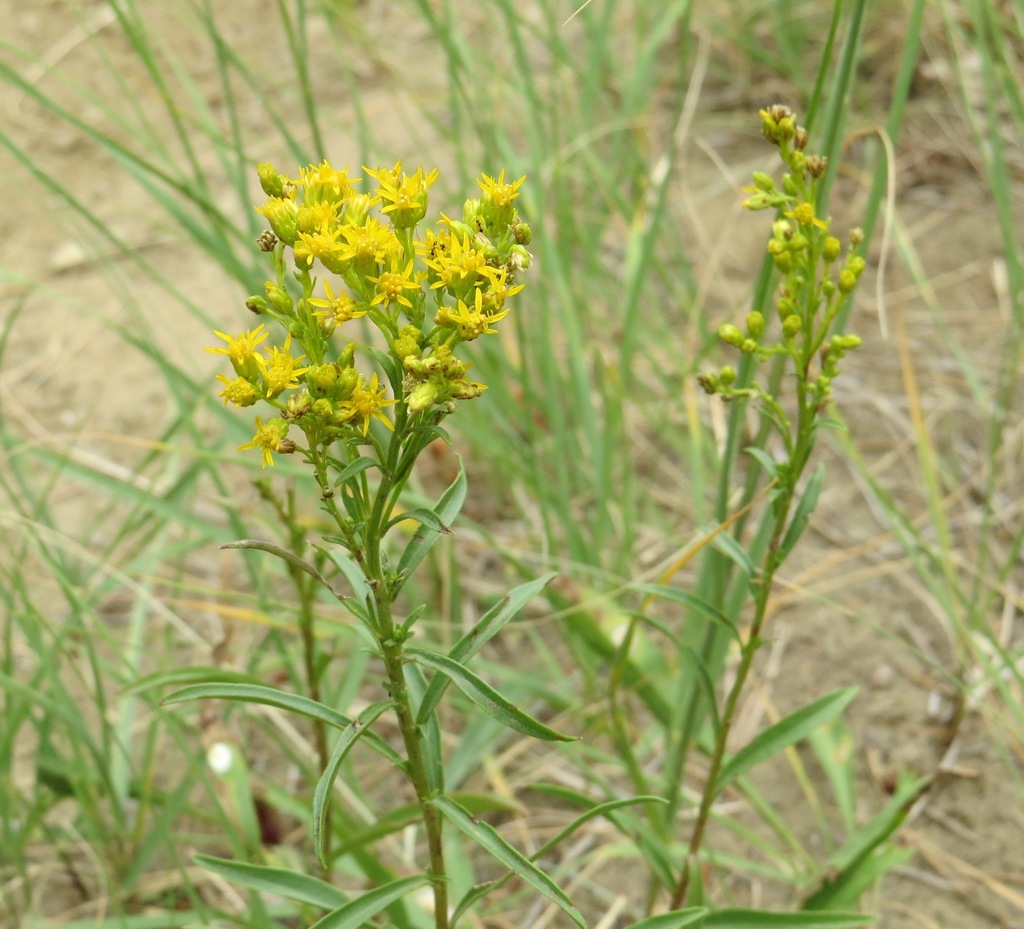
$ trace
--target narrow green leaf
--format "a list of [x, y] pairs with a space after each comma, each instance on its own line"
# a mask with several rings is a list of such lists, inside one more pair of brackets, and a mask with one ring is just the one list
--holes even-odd
[[[398, 582], [396, 586], [396, 592], [426, 556], [440, 536], [440, 531], [424, 526], [422, 530], [416, 533], [405, 548], [397, 566]], [[450, 526], [460, 512], [466, 496], [468, 485], [461, 456], [456, 455], [459, 464], [458, 473], [452, 483], [441, 496], [433, 511], [442, 525]]]
[[410, 519], [439, 534], [452, 534], [451, 530], [437, 515], [433, 510], [423, 507], [414, 507], [396, 514], [387, 524], [386, 529], [390, 528], [403, 520]]
[[665, 584], [644, 583], [629, 585], [629, 589], [671, 601], [687, 607], [707, 619], [725, 627], [733, 638], [738, 638], [738, 634], [735, 624], [717, 608], [706, 600], [691, 593]]
[[819, 463], [808, 483], [792, 516], [780, 546], [777, 558], [780, 562], [784, 560], [792, 550], [807, 527], [811, 515], [816, 507], [823, 485], [825, 474], [825, 468], [823, 463]]
[[234, 683], [259, 685], [258, 679], [248, 674], [213, 666], [206, 667], [187, 667], [158, 672], [139, 678], [121, 693], [136, 693], [168, 686], [176, 686], [205, 683]]
[[[169, 705], [202, 699], [219, 699], [268, 705], [289, 711], [343, 730], [352, 724], [352, 720], [332, 709], [305, 696], [294, 694], [264, 685], [254, 685], [227, 683], [212, 683], [188, 686], [163, 699], [162, 705]], [[398, 767], [405, 763], [400, 755], [383, 740], [368, 732], [364, 737], [373, 748]]]
[[678, 929], [699, 923], [709, 912], [705, 907], [693, 907], [682, 910], [672, 911], [643, 919], [630, 925], [627, 929]]
[[341, 734], [325, 770], [322, 774], [315, 789], [313, 801], [313, 824], [312, 833], [314, 848], [318, 859], [323, 866], [327, 868], [326, 851], [327, 821], [332, 789], [339, 769], [348, 753], [371, 724], [393, 705], [390, 701], [381, 701], [366, 708]]
[[369, 613], [367, 604], [373, 602], [373, 594], [365, 575], [360, 567], [345, 552], [335, 548], [324, 548], [318, 546], [335, 564], [341, 571], [352, 588], [354, 596], [350, 598], [335, 594], [345, 607], [357, 618], [364, 622], [369, 621]]
[[336, 598], [342, 599], [342, 595], [335, 592], [326, 579], [309, 563], [292, 552], [274, 543], [261, 540], [248, 539], [222, 544], [221, 549], [246, 549], [259, 550], [272, 554], [309, 575], [324, 587], [332, 592]]
[[807, 910], [827, 909], [836, 906], [855, 905], [860, 894], [892, 867], [883, 854], [875, 854], [877, 850], [904, 821], [912, 804], [931, 781], [930, 777], [910, 778], [903, 776], [896, 791], [885, 807], [864, 826], [853, 833], [841, 847], [831, 854], [825, 864], [825, 871], [833, 877], [822, 882], [822, 886], [805, 900], [803, 908]]
[[[415, 648], [407, 648], [406, 652], [416, 663], [446, 675], [466, 694], [473, 703], [490, 716], [510, 728], [535, 738], [552, 741], [575, 741], [576, 737], [561, 733], [548, 727], [517, 707], [460, 663], [442, 655]], [[425, 721], [418, 718], [417, 722], [421, 724]]]
[[874, 921], [874, 917], [870, 915], [851, 913], [781, 913], [747, 909], [727, 909], [714, 912], [707, 916], [701, 926], [707, 929], [852, 929], [866, 925]]
[[316, 922], [310, 929], [358, 929], [370, 919], [404, 895], [429, 883], [425, 876], [419, 875], [396, 880], [353, 899]]
[[712, 547], [730, 559], [750, 578], [756, 575], [757, 569], [750, 557], [737, 540], [727, 532], [721, 532], [711, 542]]
[[791, 714], [768, 728], [735, 754], [721, 769], [717, 786], [720, 790], [732, 779], [807, 736], [810, 732], [839, 715], [853, 699], [857, 692], [856, 688], [844, 688], [830, 693]]
[[757, 461], [772, 480], [778, 479], [778, 467], [776, 463], [769, 454], [762, 449], [755, 446], [750, 446], [745, 449], [746, 453], [752, 457]]
[[[543, 590], [557, 574], [551, 573], [542, 577], [522, 584], [509, 591], [501, 601], [493, 606], [449, 651], [448, 657], [463, 664], [474, 655], [510, 621], [516, 616], [523, 606]], [[425, 719], [435, 710], [451, 678], [436, 674], [428, 686], [418, 710], [418, 718]]]
[[261, 892], [272, 893], [297, 901], [326, 909], [334, 909], [349, 902], [348, 896], [329, 884], [317, 878], [291, 870], [225, 859], [201, 854], [192, 857], [200, 866], [244, 887]]
[[342, 469], [333, 483], [333, 486], [337, 487], [343, 485], [355, 476], [373, 467], [380, 467], [374, 459], [365, 456], [357, 459]]
[[450, 822], [494, 857], [562, 909], [582, 929], [586, 927], [585, 920], [568, 897], [549, 877], [503, 839], [489, 824], [476, 821], [460, 806], [448, 797], [443, 796], [432, 799], [431, 804], [440, 810]]

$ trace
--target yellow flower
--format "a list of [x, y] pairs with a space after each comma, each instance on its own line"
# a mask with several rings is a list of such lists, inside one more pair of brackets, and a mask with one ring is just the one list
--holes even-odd
[[308, 205], [323, 202], [339, 204], [354, 193], [353, 183], [362, 179], [358, 178], [348, 179], [347, 168], [336, 170], [325, 160], [319, 165], [311, 165], [305, 168], [300, 168], [300, 179], [294, 182], [304, 188], [303, 202]]
[[330, 282], [325, 280], [324, 289], [327, 299], [312, 298], [308, 301], [312, 306], [321, 307], [313, 314], [325, 320], [333, 319], [335, 325], [339, 326], [349, 320], [364, 316], [367, 312], [351, 295], [344, 291], [335, 296], [331, 287]]
[[483, 293], [481, 289], [476, 288], [474, 305], [471, 309], [461, 299], [457, 301], [457, 307], [454, 311], [449, 307], [441, 307], [435, 319], [435, 323], [456, 328], [462, 341], [471, 341], [484, 334], [493, 334], [497, 331], [490, 325], [499, 321], [509, 313], [508, 309], [489, 315], [483, 308]]
[[254, 385], [247, 380], [240, 377], [230, 380], [223, 375], [218, 374], [215, 378], [224, 384], [225, 388], [218, 396], [223, 398], [225, 407], [230, 400], [236, 407], [246, 407], [254, 405], [260, 397], [260, 392]]
[[383, 305], [388, 308], [392, 302], [396, 302], [403, 306], [411, 308], [412, 304], [403, 292], [407, 290], [420, 290], [420, 283], [412, 278], [414, 265], [411, 260], [403, 271], [398, 270], [398, 256], [392, 256], [391, 271], [382, 272], [379, 277], [367, 277], [367, 280], [376, 284], [376, 296], [371, 300], [372, 305]]
[[347, 221], [340, 229], [340, 235], [346, 241], [339, 246], [338, 255], [343, 262], [354, 261], [366, 263], [383, 263], [390, 253], [400, 246], [392, 229], [371, 216], [360, 226]]
[[325, 228], [318, 231], [298, 233], [298, 238], [292, 247], [297, 266], [310, 268], [314, 260], [319, 260], [323, 266], [333, 273], [342, 273], [345, 261], [343, 254], [344, 248], [338, 240], [341, 231], [336, 228]]
[[414, 175], [408, 176], [403, 172], [399, 175], [400, 161], [395, 169], [376, 172], [363, 168], [378, 180], [379, 186], [377, 192], [382, 202], [388, 204], [382, 207], [381, 212], [388, 215], [395, 229], [406, 229], [414, 227], [427, 213], [427, 189], [438, 179], [439, 171], [435, 168], [427, 175], [423, 175], [423, 168], [419, 167]]
[[277, 417], [265, 424], [256, 416], [256, 432], [252, 441], [238, 447], [238, 450], [245, 450], [258, 447], [262, 453], [262, 467], [273, 466], [273, 461], [272, 453], [279, 450], [281, 443], [288, 431], [288, 423]]
[[214, 334], [228, 343], [226, 348], [205, 348], [207, 352], [227, 355], [238, 376], [246, 378], [254, 378], [259, 375], [257, 347], [270, 336], [265, 324], [261, 324], [255, 328], [234, 336], [215, 330]]
[[485, 174], [481, 175], [477, 182], [484, 194], [485, 199], [489, 199], [497, 210], [506, 210], [511, 204], [512, 200], [519, 196], [519, 189], [526, 179], [525, 175], [514, 182], [504, 183], [505, 170], [503, 168], [496, 179]]
[[389, 429], [393, 430], [393, 424], [383, 412], [384, 407], [397, 403], [397, 400], [383, 400], [387, 390], [379, 385], [377, 373], [374, 373], [368, 386], [360, 376], [358, 384], [351, 397], [345, 405], [351, 419], [362, 418], [362, 435], [367, 435], [371, 418], [376, 418]]
[[783, 215], [788, 218], [793, 219], [801, 226], [813, 225], [823, 230], [829, 229], [827, 223], [816, 217], [813, 205], [807, 202], [802, 202], [789, 211], [784, 212]]
[[291, 336], [289, 333], [282, 348], [272, 347], [268, 352], [268, 357], [255, 356], [262, 374], [267, 398], [276, 397], [286, 389], [293, 389], [299, 386], [298, 377], [307, 371], [309, 367], [298, 367], [305, 355], [295, 358], [290, 355]]

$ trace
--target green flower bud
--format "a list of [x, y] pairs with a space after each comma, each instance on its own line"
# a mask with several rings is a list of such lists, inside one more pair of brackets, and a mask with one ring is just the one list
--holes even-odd
[[796, 197], [799, 192], [799, 187], [791, 174], [787, 173], [783, 177], [782, 187], [784, 192], [791, 197]]
[[320, 398], [313, 402], [311, 409], [311, 413], [318, 419], [326, 423], [331, 423], [334, 417], [336, 410], [334, 405], [328, 398]]
[[311, 366], [306, 373], [306, 382], [312, 391], [321, 396], [329, 394], [337, 384], [341, 369], [336, 364], [327, 363], [319, 365]]
[[734, 383], [736, 380], [737, 375], [735, 369], [730, 366], [724, 366], [719, 373], [718, 377], [721, 384], [727, 387]]
[[757, 350], [758, 347], [756, 342], [751, 338], [744, 339], [739, 347], [744, 354], [754, 354]]
[[257, 173], [261, 187], [268, 196], [280, 198], [284, 195], [286, 178], [279, 174], [272, 163], [260, 163], [257, 167]]
[[789, 241], [789, 248], [794, 252], [803, 251], [809, 247], [809, 241], [807, 237], [801, 233], [798, 233], [793, 235]]
[[718, 332], [719, 337], [733, 347], [740, 348], [746, 339], [739, 328], [732, 324], [724, 323], [719, 327]]
[[792, 256], [790, 252], [785, 251], [772, 257], [776, 268], [783, 273], [788, 273], [792, 267]]
[[792, 314], [783, 321], [783, 333], [787, 338], [791, 338], [797, 335], [802, 330], [802, 321], [798, 315]]
[[746, 322], [747, 331], [750, 337], [755, 340], [759, 339], [763, 333], [765, 328], [765, 320], [763, 315], [757, 311], [752, 311], [747, 315]]
[[248, 310], [256, 315], [261, 315], [267, 312], [269, 308], [269, 304], [263, 296], [257, 295], [252, 295], [245, 301], [245, 305]]
[[341, 368], [346, 369], [350, 369], [353, 367], [356, 344], [352, 342], [346, 345], [339, 356], [338, 363]]
[[843, 352], [854, 349], [860, 346], [862, 341], [859, 337], [853, 334], [836, 334], [831, 337], [830, 342], [834, 349]]
[[516, 243], [523, 246], [528, 246], [532, 240], [532, 231], [530, 226], [526, 223], [517, 219], [510, 227]]
[[419, 383], [408, 396], [406, 403], [410, 413], [417, 413], [432, 406], [435, 402], [439, 394], [439, 389], [437, 384], [432, 380]]
[[841, 252], [841, 244], [839, 240], [833, 236], [827, 236], [823, 244], [822, 255], [823, 259], [828, 263], [834, 262], [839, 256]]
[[279, 312], [284, 315], [290, 316], [294, 315], [294, 302], [292, 298], [285, 289], [273, 282], [267, 281], [265, 284], [265, 291], [270, 304]]
[[774, 192], [776, 188], [773, 178], [765, 172], [755, 171], [752, 176], [753, 184], [758, 190], [766, 192]]
[[857, 282], [857, 277], [850, 269], [845, 269], [839, 274], [838, 287], [841, 293], [846, 294], [850, 293], [855, 289]]

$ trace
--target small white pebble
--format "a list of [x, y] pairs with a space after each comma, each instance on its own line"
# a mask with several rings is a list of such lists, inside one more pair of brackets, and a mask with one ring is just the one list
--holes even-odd
[[212, 744], [207, 751], [207, 761], [210, 767], [216, 774], [223, 775], [227, 773], [232, 766], [234, 758], [234, 753], [232, 747], [227, 743], [218, 741]]

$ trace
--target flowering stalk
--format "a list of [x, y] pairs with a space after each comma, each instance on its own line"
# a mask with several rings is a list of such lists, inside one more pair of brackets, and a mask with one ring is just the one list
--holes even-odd
[[820, 477], [813, 479], [802, 495], [799, 489], [843, 356], [861, 343], [857, 336], [832, 332], [844, 299], [853, 291], [866, 263], [856, 251], [864, 236], [858, 228], [851, 232], [845, 258], [840, 241], [829, 233], [829, 220], [819, 217], [815, 206], [819, 182], [827, 169], [827, 158], [805, 154], [809, 136], [789, 109], [779, 104], [761, 112], [763, 135], [777, 147], [787, 170], [779, 187], [767, 173], [755, 172], [744, 206], [750, 210], [775, 209], [782, 214], [773, 226], [767, 249], [781, 278], [775, 303], [780, 332], [773, 342], [767, 338], [768, 321], [756, 310], [747, 314], [744, 329], [728, 322], [719, 328], [720, 339], [759, 362], [780, 357], [792, 371], [795, 397], [785, 402], [755, 380], [741, 387], [735, 369], [728, 365], [699, 379], [703, 389], [724, 399], [754, 399], [785, 450], [779, 462], [759, 451], [754, 456], [770, 478], [771, 534], [757, 574], [751, 581], [753, 617], [741, 644], [737, 670], [720, 714], [699, 809], [688, 846], [688, 861], [673, 892], [672, 908], [683, 904], [713, 805], [724, 786], [721, 776], [735, 713], [759, 646], [775, 575], [800, 536], [820, 488]]
[[[246, 306], [263, 320], [255, 328], [233, 335], [216, 333], [227, 345], [207, 350], [228, 357], [235, 376], [219, 375], [223, 401], [242, 408], [262, 404], [270, 418], [257, 417], [255, 435], [242, 448], [259, 450], [265, 468], [281, 456], [299, 456], [311, 467], [321, 503], [337, 532], [323, 541], [334, 547], [329, 553], [357, 594], [340, 600], [369, 630], [385, 670], [388, 704], [397, 717], [405, 749], [404, 770], [419, 800], [426, 837], [437, 929], [448, 926], [448, 888], [442, 846], [442, 814], [434, 802], [444, 789], [426, 761], [420, 720], [406, 683], [407, 644], [420, 610], [403, 619], [395, 614], [396, 599], [416, 559], [404, 557], [392, 567], [386, 545], [388, 534], [401, 520], [417, 520], [428, 534], [449, 531], [435, 510], [402, 510], [399, 502], [419, 454], [436, 438], [447, 438], [439, 425], [461, 402], [481, 396], [486, 386], [469, 378], [470, 363], [458, 357], [464, 344], [494, 332], [523, 286], [517, 279], [530, 265], [530, 229], [519, 217], [514, 202], [524, 179], [506, 183], [503, 173], [478, 180], [483, 196], [466, 201], [461, 220], [443, 215], [435, 227], [419, 232], [438, 171], [405, 173], [401, 165], [366, 171], [377, 183], [372, 193], [357, 192], [356, 179], [324, 162], [301, 169], [298, 179], [285, 176], [268, 163], [258, 166], [261, 185], [268, 198], [258, 209], [271, 226], [258, 242], [273, 264], [273, 277]], [[380, 336], [380, 347], [340, 339], [361, 318]], [[294, 554], [283, 555], [290, 565], [323, 582], [318, 572]], [[271, 347], [269, 322], [283, 330], [283, 343]], [[316, 846], [325, 867], [328, 845], [322, 832]], [[305, 629], [304, 644], [310, 669], [311, 629]], [[320, 744], [321, 763], [327, 768], [325, 746]], [[513, 723], [526, 717], [516, 709]]]

